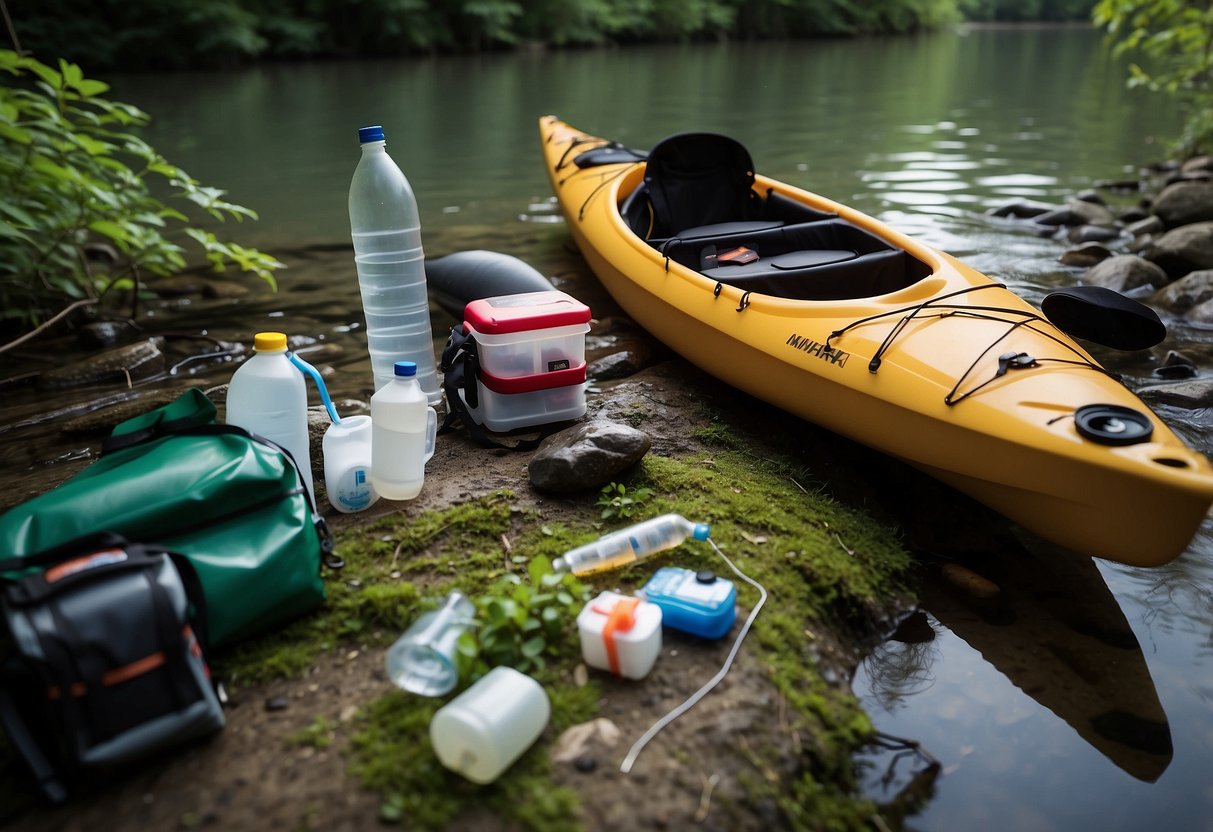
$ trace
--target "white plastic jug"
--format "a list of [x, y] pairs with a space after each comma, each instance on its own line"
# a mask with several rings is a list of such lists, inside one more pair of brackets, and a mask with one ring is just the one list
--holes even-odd
[[372, 484], [381, 497], [391, 500], [407, 500], [418, 496], [423, 485], [425, 463], [433, 456], [437, 427], [437, 416], [416, 378], [417, 365], [410, 361], [399, 361], [394, 365], [395, 375], [394, 380], [374, 393], [370, 403], [372, 426], [372, 453], [371, 476]]
[[371, 484], [370, 473], [372, 454], [372, 426], [371, 417], [367, 415], [346, 416], [328, 427], [322, 441], [325, 487], [329, 503], [340, 512], [349, 513], [360, 511], [375, 503], [380, 497]]
[[309, 497], [314, 502], [314, 486], [310, 457], [307, 415], [307, 389], [305, 377], [287, 356], [287, 335], [279, 332], [256, 333], [254, 340], [254, 355], [237, 368], [229, 384], [226, 405], [226, 422], [273, 441], [289, 453], [295, 462]]
[[430, 724], [430, 738], [439, 761], [447, 768], [478, 784], [491, 783], [515, 761], [540, 736], [550, 717], [550, 702], [542, 686], [532, 678], [510, 667], [498, 666], [434, 714]]

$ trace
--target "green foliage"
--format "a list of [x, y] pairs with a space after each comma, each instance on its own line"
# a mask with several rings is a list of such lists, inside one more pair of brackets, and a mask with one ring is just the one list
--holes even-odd
[[1213, 138], [1213, 6], [1205, 0], [1101, 0], [1095, 7], [1093, 18], [1096, 24], [1106, 29], [1114, 45], [1114, 53], [1144, 56], [1150, 63], [1150, 70], [1135, 62], [1130, 68], [1129, 84], [1173, 97], [1185, 108], [1187, 119], [1177, 150], [1182, 153], [1193, 153], [1209, 146]]
[[767, 37], [845, 36], [869, 33], [902, 32], [947, 25], [959, 19], [958, 4], [966, 0], [529, 0], [284, 0], [135, 0], [82, 4], [64, 0], [48, 0], [23, 7], [13, 20], [24, 47], [38, 54], [57, 54], [98, 68], [171, 69], [200, 66], [221, 67], [267, 57], [390, 56], [430, 52], [496, 49], [526, 42], [566, 45]]
[[1089, 19], [1097, 0], [960, 0], [961, 11], [966, 19], [977, 21], [1000, 21], [1015, 22], [1038, 21], [1085, 21]]
[[573, 641], [571, 634], [575, 632], [575, 617], [589, 597], [589, 590], [570, 573], [555, 573], [547, 556], [537, 556], [528, 563], [528, 581], [513, 573], [507, 573], [483, 595], [473, 599], [478, 612], [476, 625], [461, 636], [458, 645], [458, 658], [461, 679], [477, 679], [493, 667], [505, 665], [524, 672], [543, 670], [553, 655], [567, 654]]
[[596, 505], [602, 509], [601, 516], [603, 520], [616, 519], [629, 519], [639, 510], [652, 494], [651, 489], [644, 487], [637, 488], [630, 491], [622, 483], [612, 482], [605, 486], [601, 491]]
[[[274, 285], [273, 271], [283, 265], [264, 253], [218, 240], [213, 234], [188, 226], [189, 217], [151, 194], [152, 181], [166, 185], [174, 198], [216, 220], [256, 218], [251, 210], [223, 200], [224, 191], [204, 186], [170, 163], [136, 134], [149, 117], [133, 106], [104, 98], [109, 85], [85, 77], [79, 66], [60, 59], [57, 69], [9, 50], [0, 50], [0, 73], [7, 81], [0, 89], [0, 281], [0, 320], [17, 320], [27, 326], [37, 323], [48, 313], [76, 300], [100, 302], [115, 291], [135, 289], [146, 276], [169, 274], [187, 265], [184, 249], [170, 238], [175, 230], [198, 243], [207, 259], [219, 270], [230, 262]], [[103, 260], [91, 259], [89, 253], [102, 243], [117, 255]]]

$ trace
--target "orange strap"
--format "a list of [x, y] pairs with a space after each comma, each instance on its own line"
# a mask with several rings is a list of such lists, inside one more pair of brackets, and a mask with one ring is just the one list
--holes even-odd
[[595, 606], [593, 610], [608, 616], [603, 629], [603, 639], [611, 672], [617, 676], [621, 676], [615, 632], [629, 632], [636, 623], [635, 612], [640, 602], [640, 598], [632, 597], [625, 597], [617, 600], [613, 607], [608, 611]]

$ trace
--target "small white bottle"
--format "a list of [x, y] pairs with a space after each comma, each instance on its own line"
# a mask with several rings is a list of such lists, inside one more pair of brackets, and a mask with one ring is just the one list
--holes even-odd
[[351, 181], [348, 204], [353, 246], [367, 330], [368, 345], [376, 391], [392, 381], [394, 361], [406, 359], [417, 363], [417, 378], [431, 406], [441, 401], [430, 316], [418, 207], [408, 179], [387, 153], [384, 133], [381, 125], [359, 129], [361, 155]]
[[411, 361], [397, 361], [394, 366], [394, 380], [374, 393], [370, 402], [372, 429], [371, 482], [376, 492], [386, 500], [407, 500], [417, 497], [423, 485], [425, 463], [433, 456], [437, 426], [437, 416], [416, 378], [417, 364]]
[[254, 355], [237, 368], [229, 384], [226, 405], [226, 422], [274, 442], [289, 453], [297, 466], [303, 483], [314, 506], [314, 487], [310, 456], [307, 414], [307, 385], [303, 374], [291, 362], [287, 354], [287, 335], [279, 332], [261, 332], [254, 335]]
[[330, 504], [343, 513], [357, 512], [367, 508], [375, 503], [379, 498], [370, 481], [372, 420], [367, 414], [346, 417], [329, 425], [322, 439], [323, 462], [326, 493]]
[[534, 679], [508, 666], [497, 666], [433, 715], [430, 725], [430, 738], [436, 755], [443, 766], [478, 784], [491, 783], [531, 746], [543, 731], [550, 717], [550, 701], [542, 686]]
[[591, 574], [620, 567], [658, 552], [675, 547], [687, 539], [707, 540], [711, 528], [706, 524], [695, 524], [677, 514], [670, 513], [607, 534], [595, 541], [573, 549], [554, 561], [553, 567], [556, 572], [570, 571], [578, 575]]

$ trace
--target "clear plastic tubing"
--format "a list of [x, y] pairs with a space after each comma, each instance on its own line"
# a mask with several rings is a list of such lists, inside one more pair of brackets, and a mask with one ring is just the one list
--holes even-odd
[[554, 562], [553, 567], [557, 572], [570, 571], [578, 575], [591, 574], [620, 567], [678, 545], [687, 539], [707, 540], [711, 528], [706, 524], [696, 524], [677, 514], [666, 514], [607, 534], [591, 543], [572, 549]]
[[314, 488], [310, 457], [307, 417], [307, 386], [305, 376], [290, 360], [287, 350], [287, 335], [276, 332], [261, 332], [254, 336], [254, 355], [237, 368], [229, 384], [226, 405], [226, 422], [272, 441], [287, 451], [293, 458], [310, 498], [314, 502]]
[[376, 391], [392, 381], [394, 362], [408, 360], [417, 364], [417, 379], [430, 404], [437, 405], [441, 399], [429, 313], [429, 305], [417, 204], [408, 179], [387, 153], [382, 126], [360, 128], [361, 157], [353, 174], [349, 194], [349, 212], [353, 245], [367, 331], [368, 345]]

